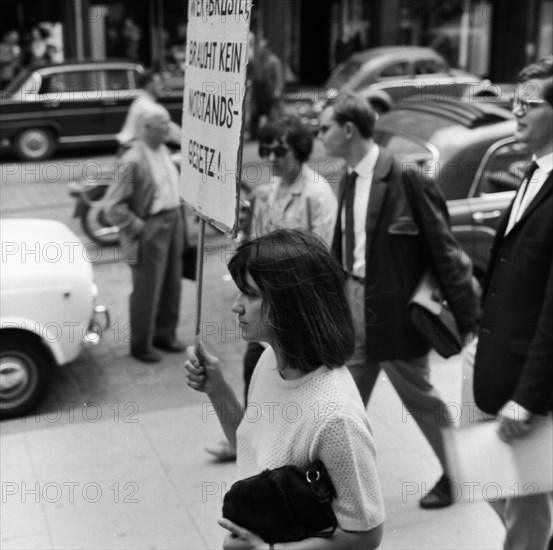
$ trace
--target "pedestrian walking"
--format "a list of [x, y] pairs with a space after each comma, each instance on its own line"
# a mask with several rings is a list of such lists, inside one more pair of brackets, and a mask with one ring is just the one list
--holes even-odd
[[154, 348], [169, 352], [182, 352], [186, 347], [176, 339], [180, 302], [182, 265], [182, 255], [185, 237], [184, 213], [178, 193], [179, 175], [165, 144], [170, 129], [170, 118], [165, 108], [155, 104], [141, 115], [139, 137], [119, 161], [120, 173], [106, 195], [106, 210], [108, 218], [120, 228], [122, 253], [132, 269], [133, 290], [130, 299], [131, 343], [131, 355], [140, 361], [151, 363], [161, 361], [161, 356]]
[[[507, 443], [519, 441], [533, 430], [533, 418], [552, 414], [553, 406], [553, 215], [553, 85], [553, 55], [527, 66], [519, 73], [513, 110], [517, 123], [514, 138], [534, 155], [511, 206], [499, 223], [484, 284], [482, 318], [474, 366], [474, 393], [477, 406], [487, 413], [498, 416], [498, 434]], [[499, 499], [490, 503], [502, 520], [506, 528], [505, 549], [542, 550], [553, 547], [553, 492], [541, 492], [528, 497]]]
[[[246, 238], [253, 238], [267, 234], [276, 229], [303, 227], [314, 232], [330, 245], [334, 226], [337, 207], [336, 197], [329, 183], [323, 177], [306, 165], [313, 148], [313, 134], [310, 128], [300, 122], [297, 117], [287, 115], [266, 125], [260, 132], [259, 157], [270, 164], [270, 181], [257, 187], [253, 192], [253, 215], [250, 227], [251, 234]], [[264, 350], [263, 344], [256, 342], [248, 342], [243, 364], [244, 399], [247, 404], [248, 388], [254, 368]], [[209, 447], [206, 450], [220, 461], [234, 460], [236, 455], [225, 440]]]
[[[355, 384], [344, 363], [354, 348], [354, 328], [345, 292], [344, 274], [325, 243], [311, 232], [301, 229], [282, 229], [241, 245], [229, 263], [229, 271], [240, 291], [231, 309], [236, 314], [244, 340], [269, 344], [255, 369], [248, 398], [252, 404], [279, 404], [275, 414], [262, 414], [257, 422], [244, 421], [245, 410], [226, 381], [218, 359], [206, 352], [202, 344], [196, 349], [188, 347], [189, 359], [185, 364], [189, 386], [198, 391], [205, 392], [213, 404], [229, 442], [237, 451], [237, 467], [239, 480], [266, 470], [291, 464], [305, 469], [313, 460], [322, 460], [336, 489], [337, 498], [331, 502], [339, 526], [331, 538], [307, 538], [297, 546], [308, 548], [376, 548], [380, 542], [384, 517], [382, 495], [375, 462], [375, 449], [371, 427]], [[223, 547], [249, 549], [269, 547], [258, 535], [227, 520], [219, 523], [229, 531]], [[292, 404], [299, 409], [296, 422], [289, 422], [282, 410]], [[332, 406], [332, 421], [324, 420], [315, 411], [326, 404]], [[282, 545], [276, 544], [270, 547], [278, 550]]]
[[[122, 128], [116, 137], [120, 146], [119, 151], [119, 155], [132, 145], [134, 141], [138, 139], [143, 115], [153, 107], [160, 107], [166, 110], [157, 100], [163, 95], [162, 82], [160, 75], [154, 71], [150, 70], [146, 70], [138, 75], [138, 88], [135, 99], [131, 104]], [[181, 133], [181, 129], [179, 125], [170, 120], [168, 136], [167, 141], [175, 145], [180, 145]]]
[[9, 30], [4, 33], [0, 42], [0, 91], [8, 85], [15, 75], [21, 64], [21, 49], [19, 45], [19, 33], [14, 30]]
[[339, 187], [339, 207], [332, 248], [347, 273], [349, 296], [356, 323], [356, 351], [348, 365], [356, 381], [364, 403], [367, 404], [381, 369], [385, 371], [407, 410], [415, 419], [440, 462], [444, 472], [438, 483], [419, 501], [422, 508], [440, 508], [453, 503], [441, 432], [441, 428], [451, 424], [444, 402], [429, 380], [429, 343], [409, 322], [406, 312], [408, 302], [427, 268], [433, 268], [454, 314], [464, 341], [468, 340], [476, 325], [477, 299], [472, 288], [470, 266], [460, 261], [460, 245], [451, 233], [445, 201], [433, 182], [418, 171], [405, 167], [387, 151], [376, 144], [373, 138], [375, 113], [363, 97], [353, 93], [341, 93], [321, 113], [320, 136], [328, 155], [345, 159], [348, 167]]

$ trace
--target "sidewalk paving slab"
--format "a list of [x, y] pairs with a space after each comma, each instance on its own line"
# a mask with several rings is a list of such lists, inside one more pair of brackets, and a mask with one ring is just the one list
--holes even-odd
[[[1, 436], [2, 484], [13, 483], [21, 489], [17, 495], [3, 495], [0, 546], [5, 550], [32, 548], [135, 549], [161, 548], [203, 549], [220, 548], [225, 533], [216, 523], [221, 513], [222, 497], [235, 479], [235, 463], [219, 464], [211, 460], [203, 447], [223, 438], [222, 431], [204, 396], [188, 389], [197, 399], [185, 406], [145, 412], [118, 421], [106, 411], [98, 422], [52, 423], [37, 429], [31, 416], [19, 432]], [[385, 533], [381, 548], [487, 549], [501, 548], [503, 529], [487, 503], [458, 503], [444, 510], [424, 511], [418, 507], [419, 494], [405, 494], [405, 482], [410, 492], [418, 484], [431, 487], [439, 474], [439, 466], [414, 423], [399, 421], [381, 409], [383, 403], [394, 409], [400, 402], [386, 379], [379, 382], [369, 409], [378, 448], [378, 464], [386, 505]], [[75, 490], [69, 499], [69, 485]], [[22, 489], [28, 492], [23, 500]]]

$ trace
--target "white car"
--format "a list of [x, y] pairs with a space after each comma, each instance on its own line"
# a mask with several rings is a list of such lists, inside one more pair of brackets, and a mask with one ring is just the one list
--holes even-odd
[[0, 417], [5, 418], [23, 415], [37, 405], [47, 389], [53, 366], [67, 364], [78, 356], [84, 345], [93, 345], [100, 341], [102, 328], [109, 326], [109, 314], [106, 308], [97, 304], [97, 289], [88, 252], [81, 241], [66, 225], [57, 221], [37, 219], [2, 219], [0, 225], [1, 260], [0, 275]]

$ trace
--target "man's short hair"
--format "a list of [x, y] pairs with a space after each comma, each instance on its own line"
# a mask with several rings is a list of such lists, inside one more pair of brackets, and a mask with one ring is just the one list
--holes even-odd
[[374, 127], [377, 117], [376, 113], [368, 101], [359, 94], [352, 92], [339, 92], [337, 96], [327, 101], [326, 106], [334, 108], [334, 118], [341, 126], [347, 122], [352, 122], [358, 129], [363, 138], [368, 139], [372, 137], [374, 132]]
[[526, 82], [537, 79], [548, 79], [544, 87], [544, 99], [548, 101], [553, 107], [553, 56], [546, 56], [522, 69], [517, 78], [517, 82]]

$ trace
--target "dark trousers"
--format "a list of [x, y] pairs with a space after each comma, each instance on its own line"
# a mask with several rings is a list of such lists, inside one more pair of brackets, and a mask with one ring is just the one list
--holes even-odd
[[138, 263], [132, 267], [133, 289], [130, 299], [131, 345], [133, 349], [144, 351], [151, 349], [153, 340], [171, 341], [175, 339], [180, 303], [182, 265], [181, 260], [184, 241], [184, 228], [181, 207], [146, 218], [146, 223], [140, 236], [138, 247]]

